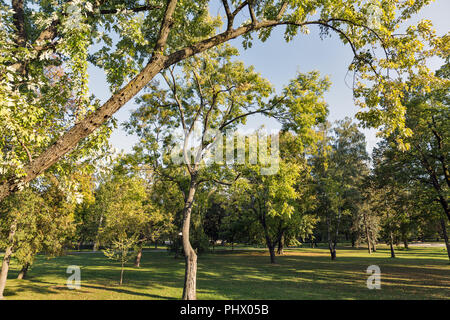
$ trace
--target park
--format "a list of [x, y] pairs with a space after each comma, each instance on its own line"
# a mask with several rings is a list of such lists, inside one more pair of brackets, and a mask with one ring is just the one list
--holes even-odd
[[[450, 44], [449, 1], [443, 0], [99, 0], [39, 1], [13, 0], [0, 3], [0, 300], [448, 300], [450, 296], [450, 143]], [[212, 306], [185, 305], [183, 315], [213, 316]], [[259, 305], [242, 305], [242, 313], [263, 312]]]

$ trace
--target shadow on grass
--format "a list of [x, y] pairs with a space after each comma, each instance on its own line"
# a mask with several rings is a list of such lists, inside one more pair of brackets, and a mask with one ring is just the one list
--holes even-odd
[[[338, 259], [332, 262], [326, 249], [303, 248], [292, 250], [288, 249], [286, 255], [277, 257], [277, 265], [270, 264], [267, 251], [239, 250], [201, 255], [198, 260], [198, 299], [448, 299], [450, 295], [450, 269], [443, 258], [447, 253], [419, 248], [401, 252], [398, 259], [390, 259], [388, 249], [382, 249], [371, 255], [367, 254], [364, 248], [357, 249], [345, 248], [338, 250]], [[46, 295], [68, 290], [64, 285], [67, 278], [66, 269], [68, 265], [80, 265], [82, 272], [82, 288], [95, 290], [89, 294], [97, 294], [96, 290], [118, 294], [135, 296], [144, 299], [178, 299], [182, 289], [184, 274], [184, 259], [174, 259], [172, 255], [165, 252], [151, 252], [143, 254], [141, 269], [128, 266], [125, 270], [125, 287], [117, 287], [120, 274], [119, 264], [107, 259], [101, 254], [70, 255], [49, 260], [39, 257], [31, 271], [28, 282], [16, 283], [16, 287], [6, 291], [6, 295], [21, 297], [30, 292]], [[366, 284], [367, 277], [366, 268], [373, 264], [379, 265], [382, 273], [382, 290], [368, 290]], [[18, 266], [10, 275], [17, 276]]]

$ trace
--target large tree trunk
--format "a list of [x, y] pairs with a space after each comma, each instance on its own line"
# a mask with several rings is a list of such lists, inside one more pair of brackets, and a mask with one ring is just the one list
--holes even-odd
[[442, 229], [443, 236], [445, 243], [449, 259], [450, 261], [450, 245], [448, 236], [447, 232], [446, 223], [444, 219], [442, 218], [441, 217], [440, 221]]
[[182, 299], [186, 300], [196, 300], [196, 284], [197, 262], [197, 255], [192, 247], [189, 239], [190, 225], [192, 207], [196, 190], [196, 183], [195, 174], [191, 178], [191, 182], [188, 194], [185, 200], [185, 205], [183, 211], [182, 241], [185, 258], [185, 275], [183, 293]]
[[8, 244], [9, 244], [5, 251], [4, 258], [3, 256], [2, 268], [0, 274], [0, 299], [4, 299], [3, 293], [6, 286], [6, 284], [9, 268], [10, 261], [13, 251], [14, 241], [14, 237], [16, 230], [17, 225], [17, 221], [14, 221], [12, 225], [11, 226], [10, 232], [8, 238]]
[[269, 251], [270, 256], [270, 260], [272, 264], [276, 263], [275, 254], [275, 247], [274, 245], [268, 236], [266, 236], [266, 241]]
[[25, 279], [30, 265], [29, 263], [25, 263], [22, 267], [22, 268], [18, 275], [17, 279]]

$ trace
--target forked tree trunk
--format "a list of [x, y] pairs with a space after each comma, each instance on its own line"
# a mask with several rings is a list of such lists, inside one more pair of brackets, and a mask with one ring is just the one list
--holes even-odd
[[16, 230], [17, 225], [17, 221], [14, 221], [12, 225], [11, 226], [10, 232], [8, 238], [8, 242], [9, 244], [5, 251], [4, 258], [3, 256], [2, 268], [0, 274], [0, 299], [4, 299], [3, 293], [6, 285], [9, 268], [10, 261], [13, 251], [14, 241], [14, 237]]
[[30, 265], [29, 263], [25, 263], [22, 267], [22, 268], [18, 275], [17, 279], [25, 279]]
[[447, 231], [445, 220], [442, 218], [441, 217], [440, 221], [442, 229], [443, 236], [445, 243], [449, 259], [450, 261], [450, 245], [448, 236]]
[[189, 191], [186, 199], [185, 204], [183, 211], [182, 241], [185, 258], [185, 275], [183, 293], [182, 300], [196, 300], [196, 284], [197, 262], [197, 255], [192, 247], [189, 239], [190, 225], [192, 207], [196, 190], [196, 185], [195, 176], [192, 176]]
[[278, 247], [277, 252], [278, 255], [283, 255], [284, 253], [284, 237], [281, 237], [278, 243]]

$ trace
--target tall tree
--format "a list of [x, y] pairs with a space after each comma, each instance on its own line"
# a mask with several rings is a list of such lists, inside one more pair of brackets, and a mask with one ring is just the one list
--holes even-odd
[[[324, 136], [323, 141], [320, 146], [318, 154], [311, 159], [314, 165], [314, 176], [316, 181], [319, 204], [317, 211], [324, 221], [326, 229], [328, 244], [332, 261], [336, 258], [336, 248], [343, 222], [345, 217], [351, 217], [353, 212], [358, 210], [358, 205], [361, 201], [360, 189], [364, 175], [368, 175], [368, 157], [366, 149], [365, 137], [358, 129], [357, 125], [353, 123], [351, 119], [347, 118], [341, 121], [338, 121], [333, 131], [334, 135], [330, 136], [328, 125], [324, 126], [321, 131]], [[349, 229], [351, 218], [349, 222]]]
[[[266, 0], [262, 1], [232, 0], [217, 1], [225, 15], [225, 29], [219, 29], [223, 17], [209, 15], [209, 0], [193, 1], [167, 0], [163, 2], [150, 0], [143, 5], [136, 0], [126, 2], [95, 0], [84, 1], [76, 0], [61, 2], [13, 0], [11, 5], [1, 4], [0, 11], [0, 98], [3, 102], [0, 114], [0, 146], [2, 161], [0, 184], [0, 200], [17, 191], [26, 183], [34, 179], [76, 148], [81, 151], [86, 150], [82, 144], [99, 139], [85, 139], [94, 133], [99, 138], [104, 139], [108, 131], [104, 124], [124, 105], [145, 87], [158, 73], [192, 56], [243, 35], [245, 47], [250, 47], [254, 34], [263, 41], [269, 37], [274, 27], [285, 26], [284, 38], [289, 42], [299, 31], [308, 34], [310, 26], [319, 26], [322, 35], [336, 33], [344, 44], [348, 44], [354, 55], [350, 70], [355, 72], [355, 97], [361, 105], [369, 107], [358, 116], [373, 126], [384, 125], [384, 132], [389, 133], [397, 129], [405, 135], [410, 133], [403, 125], [404, 106], [400, 103], [406, 85], [398, 78], [391, 78], [389, 70], [394, 69], [400, 74], [412, 74], [419, 69], [421, 76], [418, 86], [426, 86], [433, 78], [426, 66], [426, 56], [442, 53], [449, 38], [438, 39], [433, 33], [429, 21], [423, 21], [401, 33], [397, 32], [409, 18], [432, 0], [398, 2], [386, 0], [380, 3], [372, 1], [362, 4], [359, 0], [307, 1]], [[113, 93], [103, 105], [92, 99], [88, 90], [87, 69], [88, 61], [103, 69]], [[46, 76], [48, 66], [63, 66], [65, 75], [53, 82]], [[248, 12], [250, 19], [239, 23]], [[430, 50], [424, 50], [422, 44], [429, 44]], [[381, 98], [386, 102], [381, 108], [379, 104]], [[113, 41], [112, 33], [117, 34], [117, 41]], [[382, 55], [372, 54], [381, 51]]]
[[[197, 256], [189, 240], [190, 224], [192, 208], [198, 187], [203, 183], [212, 183], [227, 184], [236, 177], [224, 166], [219, 163], [223, 157], [222, 139], [226, 131], [231, 132], [240, 124], [245, 123], [248, 117], [255, 114], [261, 114], [278, 119], [288, 129], [292, 129], [304, 133], [305, 138], [310, 133], [310, 127], [325, 117], [326, 107], [322, 95], [329, 85], [328, 79], [320, 79], [318, 73], [300, 74], [285, 87], [281, 95], [276, 95], [269, 82], [254, 71], [253, 67], [245, 67], [240, 61], [231, 61], [238, 51], [230, 46], [224, 45], [187, 60], [181, 65], [178, 76], [175, 69], [171, 68], [161, 74], [167, 88], [160, 88], [157, 83], [152, 83], [148, 94], [142, 96], [138, 101], [142, 106], [132, 114], [131, 120], [126, 126], [132, 133], [136, 133], [142, 139], [136, 149], [142, 154], [141, 158], [152, 165], [155, 171], [162, 177], [176, 182], [183, 193], [185, 204], [183, 211], [182, 241], [186, 262], [186, 271], [183, 298], [195, 300]], [[216, 150], [213, 157], [210, 149]], [[228, 153], [235, 149], [232, 146]], [[178, 161], [184, 164], [181, 168]]]

